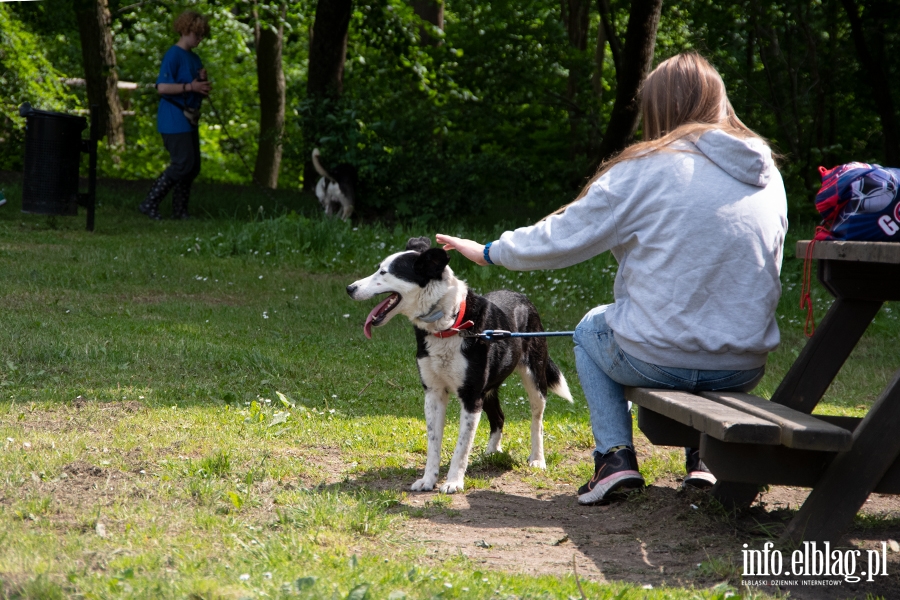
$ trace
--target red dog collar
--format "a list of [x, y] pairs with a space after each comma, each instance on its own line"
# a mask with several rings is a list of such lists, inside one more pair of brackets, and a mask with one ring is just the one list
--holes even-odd
[[470, 320], [463, 322], [466, 306], [466, 302], [464, 298], [460, 305], [459, 311], [455, 322], [451, 328], [439, 332], [433, 333], [434, 336], [440, 338], [446, 338], [458, 335], [460, 330], [468, 329], [474, 326], [474, 322]]

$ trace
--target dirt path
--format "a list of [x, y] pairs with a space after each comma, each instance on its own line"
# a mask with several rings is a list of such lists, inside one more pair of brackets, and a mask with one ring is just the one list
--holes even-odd
[[[762, 549], [768, 532], [776, 536], [809, 492], [798, 488], [776, 487], [761, 496], [751, 510], [737, 518], [728, 515], [702, 491], [683, 491], [675, 477], [657, 481], [642, 494], [609, 506], [583, 507], [576, 502], [573, 485], [563, 484], [536, 494], [513, 470], [494, 477], [490, 489], [469, 491], [438, 503], [433, 493], [411, 493], [401, 507], [411, 515], [428, 515], [407, 520], [406, 533], [410, 539], [427, 544], [429, 557], [436, 561], [461, 554], [486, 568], [531, 574], [572, 574], [574, 568], [581, 577], [596, 581], [621, 581], [656, 587], [663, 585], [707, 588], [724, 581], [740, 586], [742, 567], [742, 546], [746, 543], [753, 549]], [[864, 507], [863, 515], [839, 545], [844, 548], [881, 548], [881, 541], [900, 539], [900, 497], [874, 495]], [[780, 586], [790, 597], [820, 599], [877, 596], [900, 599], [900, 555], [888, 549], [888, 576], [879, 576], [874, 582], [842, 583], [836, 586]], [[775, 595], [775, 586], [759, 588]]]

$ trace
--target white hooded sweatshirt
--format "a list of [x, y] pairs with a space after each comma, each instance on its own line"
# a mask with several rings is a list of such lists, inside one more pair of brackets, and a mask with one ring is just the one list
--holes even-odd
[[781, 340], [774, 313], [781, 293], [780, 274], [787, 223], [786, 197], [783, 182], [768, 147], [759, 139], [739, 139], [719, 130], [709, 130], [692, 143], [683, 141], [672, 147], [616, 165], [591, 185], [587, 194], [564, 211], [532, 226], [505, 233], [489, 249], [491, 261], [515, 271], [569, 267], [610, 249], [619, 264], [614, 287], [614, 304], [606, 311], [606, 320], [623, 350], [638, 359], [661, 366], [710, 370], [747, 370], [765, 365], [767, 355]]

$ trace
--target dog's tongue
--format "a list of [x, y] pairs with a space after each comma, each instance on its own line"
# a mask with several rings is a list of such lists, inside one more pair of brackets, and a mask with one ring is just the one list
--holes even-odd
[[395, 298], [396, 294], [391, 294], [383, 301], [374, 307], [367, 317], [364, 326], [364, 335], [370, 340], [372, 336], [371, 332], [373, 319], [382, 311], [382, 309], [386, 306]]

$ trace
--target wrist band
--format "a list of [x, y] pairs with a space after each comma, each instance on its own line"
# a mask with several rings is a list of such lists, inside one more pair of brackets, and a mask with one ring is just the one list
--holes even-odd
[[187, 83], [184, 83], [183, 86], [183, 93], [187, 92], [186, 91]]
[[490, 248], [493, 242], [488, 242], [484, 247], [483, 256], [486, 262], [490, 265], [494, 265], [494, 263], [491, 259], [489, 254]]

